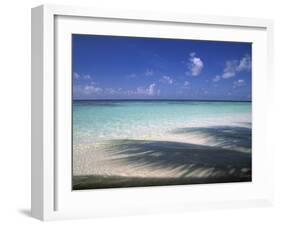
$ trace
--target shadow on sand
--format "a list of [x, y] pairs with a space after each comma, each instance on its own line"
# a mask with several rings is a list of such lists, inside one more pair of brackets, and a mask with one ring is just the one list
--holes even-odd
[[[172, 133], [179, 134], [195, 134], [202, 135], [207, 138], [209, 138], [216, 144], [215, 146], [237, 150], [242, 150], [250, 152], [251, 150], [252, 135], [251, 128], [246, 127], [234, 126], [215, 126], [213, 127], [198, 127], [186, 128], [182, 128], [172, 131]], [[245, 124], [249, 126], [251, 125], [249, 124]]]
[[[125, 164], [140, 168], [141, 167], [153, 170], [165, 170], [176, 171], [178, 176], [165, 178], [137, 177], [106, 176], [86, 175], [73, 177], [73, 189], [111, 188], [116, 187], [126, 187], [143, 186], [187, 184], [216, 183], [246, 181], [251, 181], [251, 152], [241, 152], [234, 149], [228, 149], [212, 146], [191, 144], [178, 142], [133, 140], [113, 140], [105, 150], [107, 152], [113, 156], [112, 161], [121, 161]], [[224, 145], [235, 146], [251, 147], [251, 129], [242, 127], [211, 127], [209, 128], [196, 128], [180, 129], [174, 132], [178, 133], [197, 132], [204, 133], [212, 136]]]

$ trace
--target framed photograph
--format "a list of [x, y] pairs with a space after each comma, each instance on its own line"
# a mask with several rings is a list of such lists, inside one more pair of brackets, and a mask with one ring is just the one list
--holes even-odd
[[272, 79], [272, 38], [273, 24], [271, 20], [245, 18], [186, 15], [166, 13], [109, 11], [75, 7], [45, 5], [32, 9], [32, 216], [44, 220], [136, 214], [171, 211], [183, 211], [196, 209], [261, 206], [272, 204], [272, 151], [266, 139], [268, 134], [266, 121], [271, 108], [270, 102]]

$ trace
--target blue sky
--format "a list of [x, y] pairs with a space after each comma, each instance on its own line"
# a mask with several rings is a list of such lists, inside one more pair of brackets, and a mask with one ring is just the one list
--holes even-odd
[[152, 38], [140, 38], [109, 36], [83, 35], [73, 35], [73, 99], [179, 99], [222, 100], [251, 100], [251, 43], [203, 41], [195, 40], [164, 39]]

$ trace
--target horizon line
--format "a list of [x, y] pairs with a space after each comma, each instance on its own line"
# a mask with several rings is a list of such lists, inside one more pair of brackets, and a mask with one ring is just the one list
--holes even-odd
[[232, 100], [214, 99], [120, 99], [117, 98], [113, 99], [71, 99], [74, 101], [206, 101], [229, 102], [252, 102], [252, 100]]

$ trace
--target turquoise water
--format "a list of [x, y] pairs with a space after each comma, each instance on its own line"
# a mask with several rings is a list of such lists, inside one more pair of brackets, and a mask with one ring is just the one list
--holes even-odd
[[74, 145], [83, 144], [93, 144], [101, 142], [105, 140], [118, 139], [164, 139], [174, 130], [192, 127], [224, 126], [239, 125], [251, 125], [251, 102], [225, 102], [181, 101], [109, 101], [87, 101], [83, 101], [73, 101], [73, 141]]

